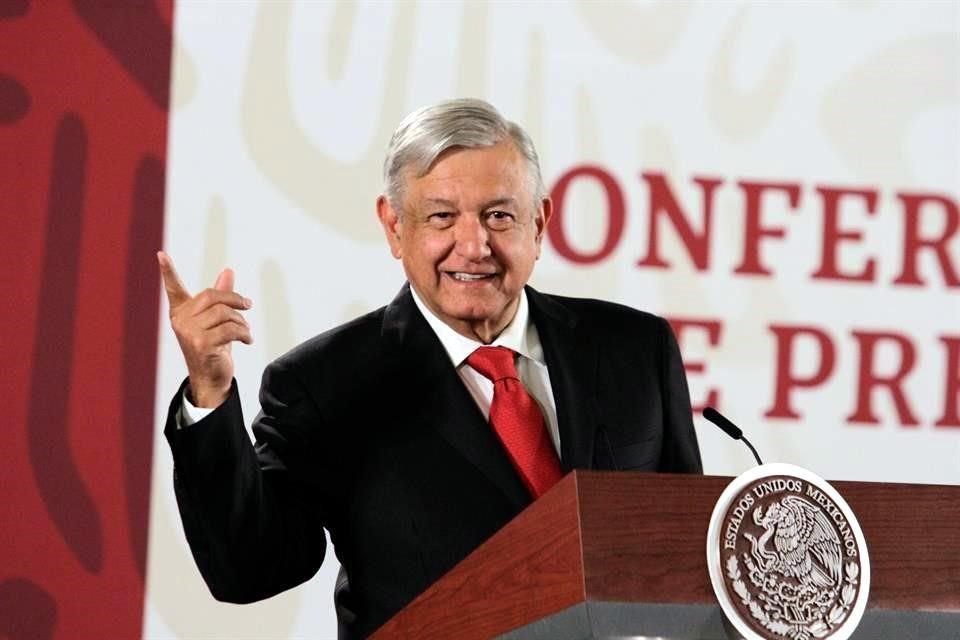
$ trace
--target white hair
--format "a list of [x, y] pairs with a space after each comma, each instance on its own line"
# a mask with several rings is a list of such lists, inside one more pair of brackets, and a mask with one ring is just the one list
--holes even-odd
[[423, 107], [410, 114], [402, 121], [390, 140], [383, 168], [386, 195], [393, 207], [401, 212], [406, 173], [411, 169], [417, 177], [426, 175], [443, 152], [455, 148], [480, 148], [493, 146], [505, 140], [511, 140], [527, 162], [527, 172], [535, 209], [546, 193], [542, 180], [538, 156], [532, 140], [520, 126], [506, 119], [489, 103], [476, 99], [454, 99]]

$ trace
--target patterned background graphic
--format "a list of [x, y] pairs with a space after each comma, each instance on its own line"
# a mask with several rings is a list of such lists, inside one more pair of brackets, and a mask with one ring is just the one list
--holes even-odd
[[[404, 114], [421, 105], [456, 95], [486, 98], [532, 133], [559, 208], [532, 283], [545, 291], [617, 300], [673, 318], [689, 368], [692, 400], [702, 405], [712, 391], [719, 408], [743, 426], [767, 460], [803, 464], [826, 478], [960, 483], [960, 332], [958, 328], [960, 137], [958, 3], [826, 2], [822, 3], [532, 2], [301, 2], [235, 3], [228, 10], [206, 3], [177, 4], [166, 245], [190, 287], [208, 287], [224, 264], [237, 269], [237, 289], [255, 301], [248, 315], [256, 344], [235, 350], [245, 414], [253, 417], [262, 366], [301, 340], [389, 301], [404, 280], [375, 220], [373, 202], [381, 189], [380, 166], [389, 135]], [[332, 558], [308, 584], [250, 608], [211, 603], [184, 545], [172, 496], [169, 453], [157, 439], [146, 631], [150, 637], [333, 636], [330, 588], [337, 568]], [[707, 472], [736, 475], [752, 464], [749, 451], [697, 420]], [[185, 374], [169, 330], [162, 333], [156, 422], [158, 433], [168, 399]], [[910, 244], [911, 228], [923, 239], [943, 239], [939, 245]]]
[[[385, 245], [373, 210], [387, 138], [404, 114], [423, 104], [458, 95], [484, 98], [529, 129], [558, 209], [532, 284], [549, 292], [611, 299], [667, 316], [680, 337], [695, 406], [711, 402], [743, 426], [766, 460], [802, 464], [827, 479], [960, 483], [960, 2], [562, 2], [241, 0], [117, 3], [9, 0], [0, 4], [0, 201], [4, 216], [2, 388], [12, 407], [0, 480], [7, 491], [0, 512], [0, 633], [16, 638], [70, 637], [227, 638], [335, 637], [331, 592], [335, 558], [308, 584], [254, 606], [213, 602], [185, 545], [171, 487], [172, 461], [160, 434], [167, 403], [186, 373], [161, 300], [154, 252], [165, 247], [191, 289], [209, 286], [223, 265], [236, 269], [238, 290], [255, 300], [248, 317], [256, 343], [234, 349], [245, 414], [255, 415], [258, 379], [265, 364], [298, 342], [391, 300], [404, 278]], [[697, 427], [707, 473], [735, 475], [751, 465], [750, 454], [698, 418]]]
[[0, 635], [16, 639], [136, 637], [141, 630], [148, 523], [158, 303], [154, 252], [162, 237], [172, 15], [171, 2], [141, 3], [124, 9], [86, 2], [19, 2], [0, 3], [0, 179], [3, 215], [3, 262], [2, 393], [12, 414], [4, 430], [5, 460], [0, 466], [2, 553], [0, 564]]

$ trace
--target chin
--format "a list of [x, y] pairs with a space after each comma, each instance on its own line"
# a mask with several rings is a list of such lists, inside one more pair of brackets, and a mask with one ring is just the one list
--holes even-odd
[[505, 311], [503, 307], [493, 305], [469, 304], [452, 305], [444, 311], [445, 315], [460, 321], [474, 322], [492, 321]]
[[495, 315], [488, 310], [478, 309], [474, 307], [468, 308], [459, 307], [446, 314], [455, 320], [473, 322], [487, 321], [492, 320]]

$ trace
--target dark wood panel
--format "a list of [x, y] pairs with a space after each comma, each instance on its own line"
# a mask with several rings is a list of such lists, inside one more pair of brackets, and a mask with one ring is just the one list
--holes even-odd
[[715, 603], [706, 565], [706, 534], [712, 508], [731, 478], [665, 474], [627, 473], [614, 475], [582, 471], [579, 486], [581, 496], [585, 575], [588, 599], [604, 601], [680, 603]]
[[577, 509], [576, 477], [571, 473], [555, 487], [498, 532], [379, 630], [373, 638], [490, 638], [555, 613], [584, 600]]
[[[705, 557], [706, 532], [713, 506], [732, 478], [645, 474], [624, 474], [614, 483], [608, 475], [582, 471], [579, 486], [581, 492], [585, 574], [589, 600], [686, 603], [714, 603]], [[869, 546], [872, 580], [869, 607], [892, 609], [912, 609], [960, 611], [960, 486], [881, 483], [831, 482], [853, 509]]]
[[[706, 533], [713, 506], [732, 477], [628, 473], [576, 472], [565, 479], [430, 588], [380, 630], [376, 638], [488, 638], [544, 618], [581, 602], [715, 604], [706, 564]], [[960, 612], [960, 486], [835, 482], [834, 486], [854, 509], [868, 543], [872, 570], [870, 608]]]
[[880, 483], [834, 482], [835, 486], [854, 511], [867, 541], [871, 563], [872, 585], [868, 606], [887, 609], [912, 609], [960, 611], [960, 486]]

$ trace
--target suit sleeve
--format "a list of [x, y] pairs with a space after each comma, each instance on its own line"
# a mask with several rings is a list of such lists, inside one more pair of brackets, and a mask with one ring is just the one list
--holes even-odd
[[702, 473], [702, 464], [696, 435], [693, 424], [689, 393], [684, 367], [678, 345], [669, 323], [661, 317], [662, 345], [662, 359], [660, 367], [662, 403], [664, 414], [664, 436], [659, 471], [681, 473]]
[[297, 458], [285, 459], [284, 454], [302, 447], [304, 434], [317, 427], [319, 418], [307, 394], [289, 371], [274, 363], [265, 371], [261, 393], [261, 412], [253, 426], [259, 440], [254, 448], [244, 426], [236, 380], [232, 385], [227, 401], [202, 420], [177, 429], [176, 416], [183, 388], [176, 395], [168, 413], [165, 434], [173, 454], [175, 491], [184, 529], [198, 568], [216, 600], [243, 603], [264, 599], [306, 581], [316, 573], [324, 557], [323, 511], [317, 508], [318, 496], [312, 494], [312, 487], [300, 482]]

